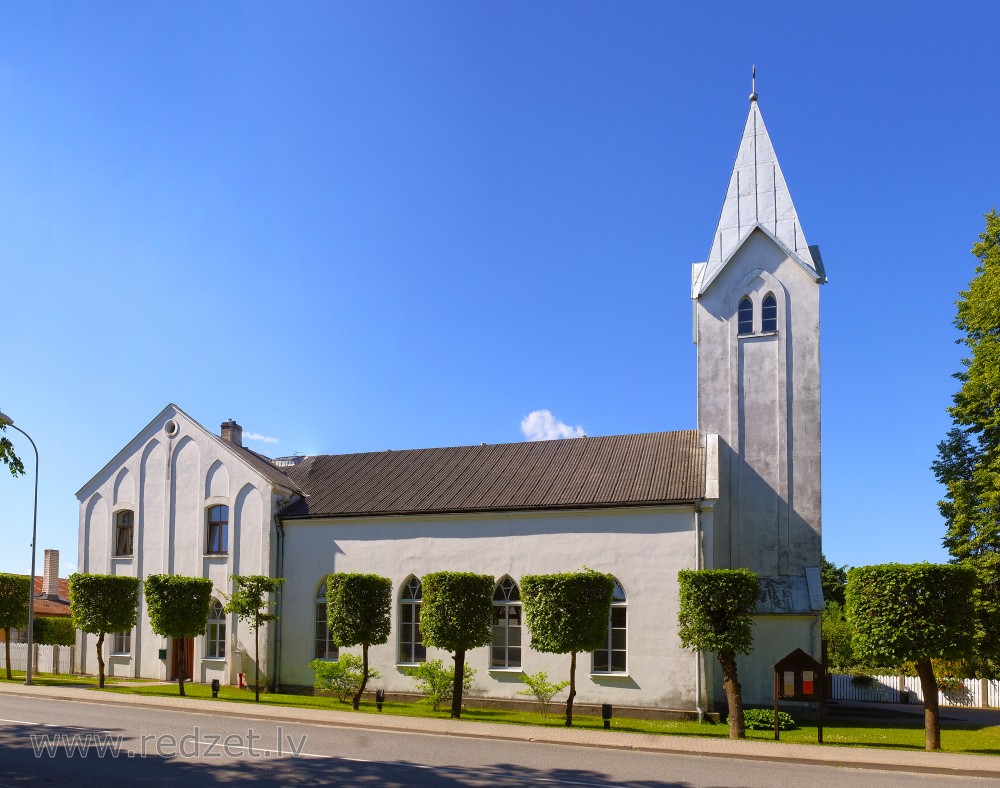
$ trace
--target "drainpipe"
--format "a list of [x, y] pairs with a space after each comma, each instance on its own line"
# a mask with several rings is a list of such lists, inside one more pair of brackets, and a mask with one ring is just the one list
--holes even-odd
[[[700, 704], [702, 687], [701, 655], [701, 651], [695, 651], [695, 675], [696, 697], [696, 708], [698, 716], [698, 723], [701, 724], [704, 718], [704, 711]], [[696, 538], [695, 552], [696, 562], [696, 569], [702, 569], [701, 528], [701, 500], [695, 501], [694, 514], [694, 518]]]
[[[280, 591], [277, 595], [275, 650], [275, 667], [274, 688], [275, 692], [280, 686], [281, 644], [283, 595]], [[276, 577], [283, 577], [283, 563], [284, 553], [283, 548], [284, 534], [283, 525], [280, 517], [275, 515], [276, 534], [277, 538]]]

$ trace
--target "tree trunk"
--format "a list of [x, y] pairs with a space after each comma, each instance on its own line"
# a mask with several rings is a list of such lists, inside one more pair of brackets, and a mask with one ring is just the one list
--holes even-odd
[[180, 696], [185, 696], [184, 684], [186, 656], [185, 651], [185, 638], [182, 637], [178, 639], [179, 646], [178, 647], [178, 673], [177, 678], [179, 686], [179, 692]]
[[362, 678], [361, 683], [353, 698], [353, 710], [359, 710], [361, 698], [367, 684], [369, 667], [368, 654], [368, 643], [362, 643], [362, 658], [363, 662], [362, 669]]
[[97, 650], [97, 658], [99, 670], [99, 688], [105, 688], [105, 663], [103, 655], [103, 647], [105, 636], [105, 632], [99, 632], [96, 646]]
[[576, 694], [575, 675], [577, 654], [574, 650], [571, 654], [570, 679], [570, 689], [567, 701], [565, 726], [572, 726], [573, 708], [574, 699]]
[[255, 636], [255, 702], [259, 702], [259, 626], [254, 628]]
[[451, 718], [461, 718], [461, 711], [464, 679], [465, 649], [457, 649], [454, 656], [455, 666], [455, 672], [451, 714]]
[[11, 629], [10, 627], [4, 627], [5, 639], [6, 672], [6, 677], [8, 681], [12, 680], [10, 647]]
[[731, 651], [719, 651], [717, 655], [723, 672], [724, 682], [724, 688], [727, 698], [728, 710], [729, 738], [734, 739], [745, 739], [745, 730], [741, 690], [741, 686], [738, 680], [735, 656]]
[[921, 684], [924, 700], [925, 748], [929, 751], [941, 749], [938, 689], [930, 657], [916, 661], [916, 668]]

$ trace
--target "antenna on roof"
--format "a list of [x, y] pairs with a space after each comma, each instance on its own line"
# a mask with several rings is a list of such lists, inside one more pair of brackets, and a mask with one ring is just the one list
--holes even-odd
[[756, 102], [758, 98], [756, 91], [755, 84], [755, 65], [752, 65], [752, 91], [749, 97], [751, 102]]

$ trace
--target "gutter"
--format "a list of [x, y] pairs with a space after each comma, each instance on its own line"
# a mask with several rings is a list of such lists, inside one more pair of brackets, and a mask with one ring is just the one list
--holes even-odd
[[[274, 678], [272, 682], [272, 693], [280, 686], [281, 653], [283, 610], [283, 593], [279, 592], [277, 596], [275, 651], [275, 665]], [[281, 518], [276, 514], [274, 518], [277, 538], [276, 577], [283, 577], [284, 545], [284, 530]]]
[[[695, 675], [696, 707], [699, 725], [703, 722], [705, 712], [700, 703], [702, 691], [702, 673], [701, 669], [702, 655], [700, 650], [695, 650]], [[695, 548], [696, 568], [698, 570], [702, 569], [702, 547], [701, 524], [701, 500], [695, 501], [694, 512], [694, 517], [696, 540]]]

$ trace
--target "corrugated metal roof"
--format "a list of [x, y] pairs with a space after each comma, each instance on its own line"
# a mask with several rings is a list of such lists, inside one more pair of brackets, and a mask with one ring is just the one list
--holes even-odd
[[516, 443], [307, 457], [285, 473], [307, 496], [282, 512], [285, 518], [490, 511], [642, 505], [691, 501], [703, 496], [705, 485], [704, 451], [699, 448], [696, 430]]
[[285, 488], [297, 493], [302, 492], [295, 483], [280, 469], [274, 465], [270, 459], [246, 447], [220, 439], [229, 446], [248, 464], [267, 478], [271, 483]]

